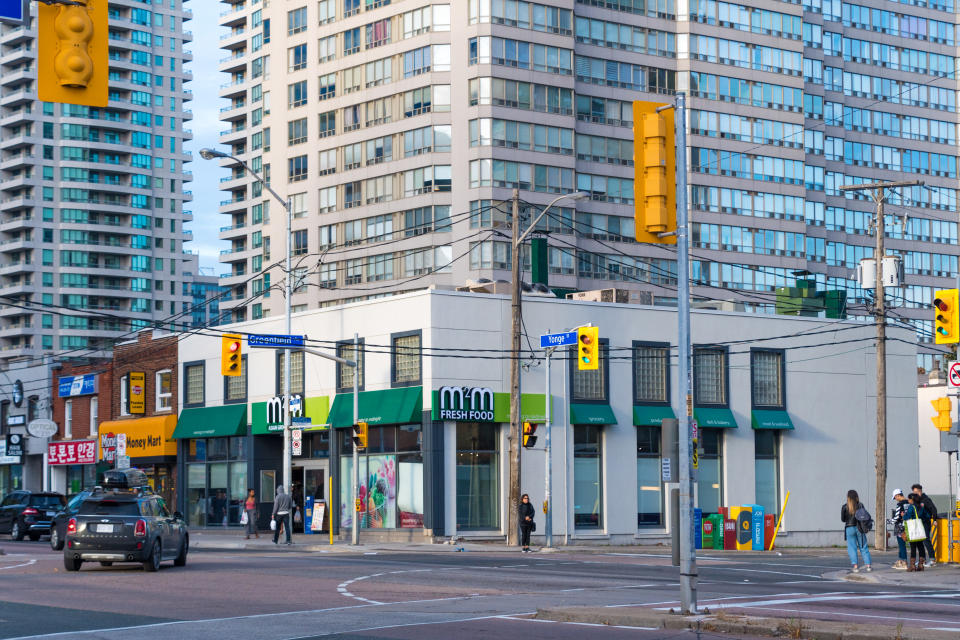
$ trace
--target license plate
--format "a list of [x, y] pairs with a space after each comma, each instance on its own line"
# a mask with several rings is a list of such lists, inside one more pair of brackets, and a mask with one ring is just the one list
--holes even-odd
[[46, 514], [47, 517], [51, 518], [55, 516], [55, 512], [49, 511], [47, 511]]
[[97, 533], [114, 533], [114, 524], [97, 524]]

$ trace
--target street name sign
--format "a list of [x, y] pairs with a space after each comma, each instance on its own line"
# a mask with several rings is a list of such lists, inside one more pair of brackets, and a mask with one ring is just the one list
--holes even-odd
[[540, 336], [540, 348], [546, 348], [576, 345], [578, 341], [577, 332], [572, 332], [566, 332], [555, 334], [546, 334]]
[[0, 0], [0, 22], [9, 22], [17, 24], [24, 24], [29, 13], [29, 9], [28, 0]]
[[283, 348], [304, 347], [305, 335], [260, 334], [252, 334], [247, 337], [248, 347]]

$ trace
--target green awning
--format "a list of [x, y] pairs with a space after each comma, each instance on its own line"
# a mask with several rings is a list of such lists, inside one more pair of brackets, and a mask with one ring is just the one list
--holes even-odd
[[694, 416], [699, 428], [737, 428], [738, 426], [732, 412], [727, 408], [712, 408], [694, 407]]
[[[360, 392], [358, 404], [359, 420], [372, 425], [381, 424], [405, 424], [422, 422], [422, 386]], [[353, 405], [353, 393], [343, 393], [335, 396], [327, 421], [335, 428], [349, 427], [354, 424]]]
[[752, 410], [752, 425], [753, 429], [770, 429], [793, 430], [794, 426], [787, 412], [782, 410]]
[[633, 406], [633, 424], [636, 426], [661, 426], [664, 419], [674, 419], [675, 415], [671, 407], [667, 406]]
[[616, 424], [617, 420], [611, 408], [608, 404], [577, 404], [571, 403], [570, 408], [570, 416], [571, 424]]
[[173, 436], [174, 439], [237, 436], [247, 435], [247, 404], [236, 404], [222, 406], [184, 409], [180, 414]]

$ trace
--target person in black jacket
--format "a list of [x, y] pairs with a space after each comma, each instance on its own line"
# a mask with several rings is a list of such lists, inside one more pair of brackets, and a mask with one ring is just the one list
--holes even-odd
[[922, 507], [926, 513], [926, 517], [922, 518], [924, 529], [927, 537], [924, 541], [924, 546], [926, 550], [927, 559], [926, 566], [929, 567], [935, 565], [935, 555], [932, 543], [931, 529], [933, 524], [938, 518], [938, 512], [932, 500], [928, 495], [924, 493], [921, 484], [916, 483], [912, 485], [912, 492], [918, 496], [917, 504]]
[[859, 500], [858, 493], [852, 489], [847, 492], [847, 498], [841, 509], [841, 517], [844, 527], [844, 536], [847, 543], [848, 554], [851, 565], [851, 571], [855, 573], [859, 572], [858, 555], [862, 556], [866, 571], [872, 571], [871, 558], [867, 541], [867, 535], [860, 531], [856, 517], [856, 512], [863, 506]]
[[893, 534], [898, 544], [898, 561], [891, 567], [895, 569], [907, 569], [907, 543], [905, 539], [905, 526], [903, 520], [906, 509], [909, 505], [901, 489], [893, 489], [892, 500], [894, 504], [891, 510], [891, 517], [887, 522], [893, 526]]
[[530, 503], [528, 494], [523, 494], [521, 498], [521, 502], [519, 506], [519, 519], [521, 535], [521, 540], [522, 552], [526, 553], [530, 551], [530, 535], [535, 526], [534, 521], [535, 509]]

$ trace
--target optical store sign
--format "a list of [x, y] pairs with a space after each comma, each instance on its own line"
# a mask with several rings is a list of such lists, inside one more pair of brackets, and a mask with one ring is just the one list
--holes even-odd
[[[510, 393], [494, 393], [489, 387], [445, 386], [433, 391], [432, 404], [432, 419], [442, 421], [473, 422], [510, 422]], [[544, 420], [546, 414], [544, 394], [521, 394], [521, 418], [525, 420]]]

